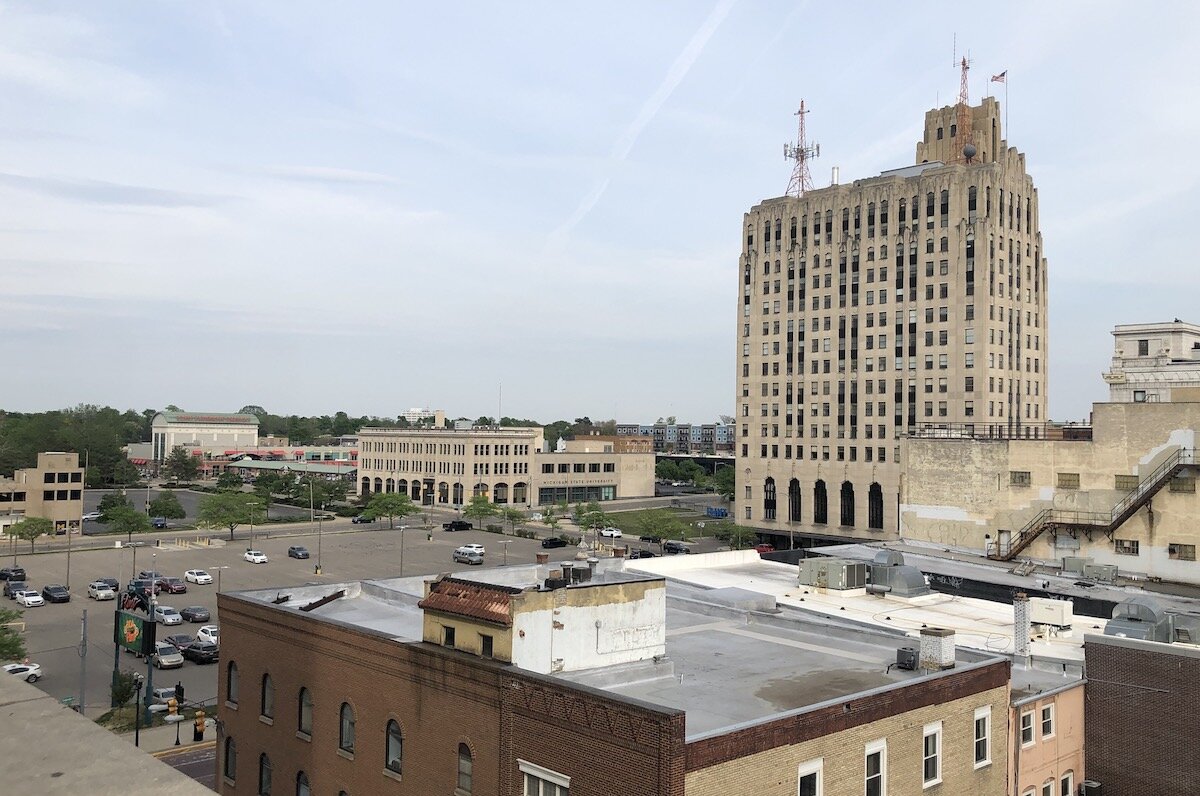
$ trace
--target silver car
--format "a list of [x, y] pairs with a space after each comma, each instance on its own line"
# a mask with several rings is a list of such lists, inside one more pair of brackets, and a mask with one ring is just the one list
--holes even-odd
[[184, 660], [183, 656], [175, 646], [165, 642], [158, 642], [154, 652], [151, 657], [151, 663], [159, 669], [174, 668], [182, 667]]
[[155, 605], [152, 620], [165, 625], [174, 625], [183, 623], [183, 618], [176, 609], [170, 606], [160, 605]]
[[115, 600], [115, 591], [106, 583], [98, 581], [88, 585], [88, 597], [98, 601], [111, 600]]

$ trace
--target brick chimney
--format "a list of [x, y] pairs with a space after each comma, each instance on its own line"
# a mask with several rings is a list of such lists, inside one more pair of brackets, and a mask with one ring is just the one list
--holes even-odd
[[919, 669], [935, 671], [953, 668], [955, 664], [955, 634], [953, 630], [938, 628], [922, 628], [920, 637]]

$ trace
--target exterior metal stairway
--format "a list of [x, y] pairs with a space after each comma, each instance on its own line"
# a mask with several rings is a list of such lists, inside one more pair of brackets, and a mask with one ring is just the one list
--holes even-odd
[[1110, 512], [1083, 512], [1052, 508], [1041, 510], [1008, 542], [1007, 546], [998, 543], [989, 550], [988, 558], [997, 560], [1010, 561], [1024, 550], [1044, 532], [1050, 530], [1082, 531], [1089, 535], [1099, 532], [1110, 535], [1130, 518], [1183, 469], [1196, 464], [1196, 448], [1178, 448], [1144, 480], [1120, 500]]

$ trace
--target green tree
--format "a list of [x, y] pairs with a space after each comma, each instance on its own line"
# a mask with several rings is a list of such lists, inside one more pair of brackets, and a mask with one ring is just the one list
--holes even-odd
[[110, 513], [115, 510], [126, 509], [132, 510], [132, 503], [121, 493], [113, 491], [101, 497], [98, 509], [100, 516], [100, 521], [104, 523], [110, 522]]
[[667, 540], [679, 540], [684, 538], [687, 527], [677, 516], [674, 512], [666, 509], [656, 509], [635, 514], [633, 520], [637, 535], [652, 538], [660, 545]]
[[502, 519], [510, 525], [510, 531], [515, 532], [516, 526], [525, 521], [525, 513], [520, 509], [509, 507], [504, 507], [500, 512]]
[[229, 491], [241, 491], [243, 483], [239, 474], [229, 470], [226, 470], [217, 478], [216, 485], [218, 489]]
[[169, 480], [186, 483], [193, 481], [197, 476], [199, 468], [196, 458], [180, 446], [175, 446], [168, 455], [163, 466], [163, 470]]
[[[120, 485], [128, 485], [136, 483], [140, 479], [140, 474], [136, 466], [126, 458], [122, 458], [116, 462], [113, 468], [111, 480], [113, 484]], [[89, 479], [91, 470], [96, 468], [89, 469]]]
[[558, 530], [561, 520], [557, 506], [549, 506], [544, 509], [542, 513], [543, 517], [543, 522], [554, 531]]
[[20, 661], [28, 654], [22, 637], [17, 629], [13, 625], [20, 620], [22, 613], [18, 610], [6, 608], [0, 608], [0, 661]]
[[170, 490], [164, 490], [157, 497], [150, 501], [150, 516], [163, 517], [169, 519], [183, 519], [186, 515], [184, 510], [174, 492]]
[[473, 495], [462, 511], [463, 516], [473, 520], [482, 527], [485, 520], [496, 515], [499, 509], [489, 501], [486, 495]]
[[265, 516], [269, 518], [269, 509], [273, 499], [273, 495], [280, 492], [280, 478], [278, 474], [270, 471], [262, 471], [255, 478], [253, 487], [254, 493], [261, 501], [264, 508]]
[[198, 516], [199, 524], [212, 528], [228, 528], [231, 542], [237, 527], [242, 524], [262, 523], [264, 517], [260, 500], [254, 495], [241, 492], [219, 492], [202, 497], [200, 502]]
[[735, 492], [735, 468], [727, 465], [717, 467], [714, 473], [713, 480], [716, 492], [727, 500], [732, 500]]
[[757, 537], [753, 530], [731, 523], [723, 523], [714, 533], [715, 538], [727, 544], [734, 550], [743, 549], [752, 545]]
[[655, 474], [657, 478], [670, 481], [680, 480], [682, 476], [679, 465], [676, 461], [669, 459], [665, 459], [656, 463]]
[[404, 517], [418, 513], [419, 509], [407, 493], [391, 493], [382, 492], [372, 495], [363, 514], [372, 519], [386, 516], [389, 520], [389, 528], [394, 528], [394, 522], [397, 517], [403, 520]]
[[54, 525], [51, 520], [39, 517], [29, 517], [21, 521], [8, 526], [4, 529], [5, 533], [14, 539], [18, 539], [22, 541], [28, 541], [31, 545], [31, 552], [33, 552], [35, 540], [41, 536], [54, 534]]
[[126, 506], [112, 509], [106, 513], [104, 520], [114, 532], [126, 534], [130, 542], [134, 533], [143, 533], [151, 530], [150, 520], [145, 513], [135, 510], [131, 507]]
[[111, 687], [112, 704], [116, 707], [124, 707], [136, 694], [138, 677], [135, 673], [123, 670], [119, 670], [115, 675]]

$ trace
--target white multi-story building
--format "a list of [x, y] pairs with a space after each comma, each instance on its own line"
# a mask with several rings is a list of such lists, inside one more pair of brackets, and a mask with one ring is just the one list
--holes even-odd
[[189, 412], [165, 411], [157, 413], [152, 422], [152, 439], [151, 460], [161, 462], [167, 458], [174, 447], [180, 446], [194, 455], [224, 454], [226, 450], [241, 450], [258, 448], [259, 418], [253, 414]]
[[1118, 403], [1139, 402], [1200, 402], [1200, 326], [1176, 319], [1172, 322], [1162, 323], [1117, 325], [1113, 330], [1114, 352], [1111, 369], [1103, 375], [1110, 388], [1110, 402]]

